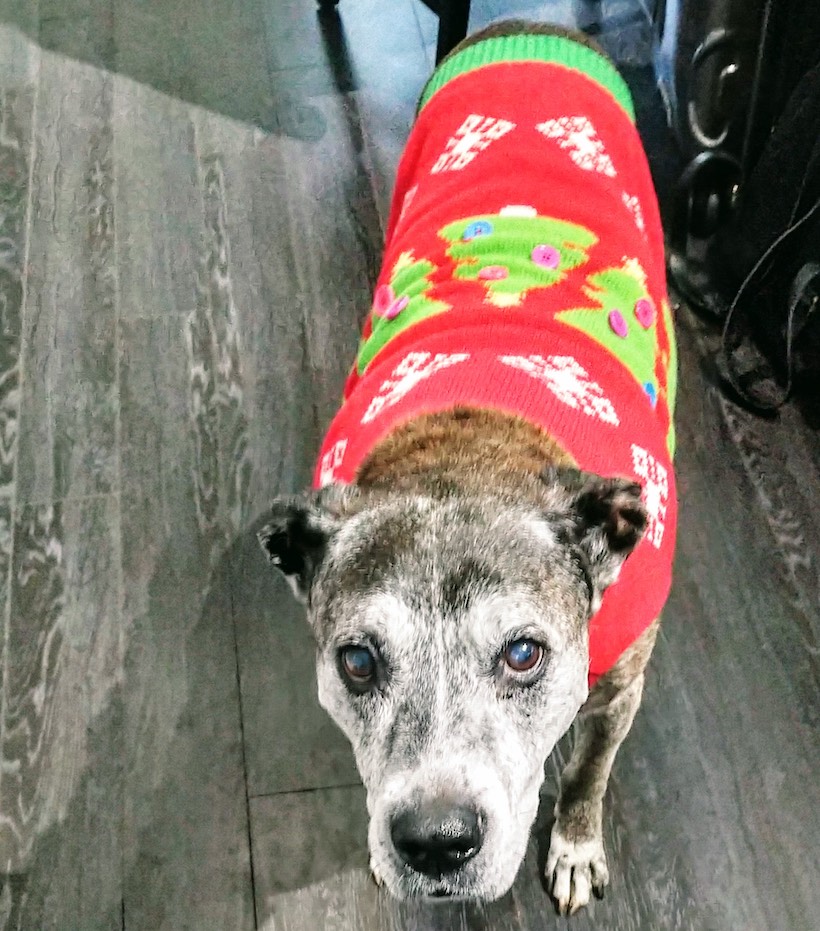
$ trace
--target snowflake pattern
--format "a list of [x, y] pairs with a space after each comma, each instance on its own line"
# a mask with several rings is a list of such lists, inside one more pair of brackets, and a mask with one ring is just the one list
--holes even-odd
[[483, 116], [478, 114], [471, 114], [465, 120], [458, 130], [448, 141], [444, 151], [432, 166], [431, 173], [435, 174], [445, 171], [456, 171], [465, 168], [480, 152], [515, 128], [516, 124], [503, 119]]
[[320, 465], [320, 472], [319, 481], [320, 487], [324, 487], [336, 481], [338, 471], [342, 464], [348, 443], [348, 439], [340, 439], [322, 457]]
[[392, 372], [391, 377], [383, 382], [378, 393], [371, 401], [361, 420], [361, 424], [370, 423], [384, 410], [396, 404], [410, 391], [420, 383], [441, 370], [468, 360], [470, 357], [468, 353], [441, 353], [419, 352], [409, 352]]
[[504, 364], [520, 370], [545, 384], [559, 400], [571, 407], [612, 426], [618, 426], [620, 422], [618, 415], [611, 401], [605, 395], [601, 386], [590, 378], [586, 371], [573, 356], [550, 356], [530, 355], [528, 356], [500, 356], [498, 360]]
[[399, 223], [403, 220], [406, 213], [418, 190], [418, 185], [415, 185], [408, 189], [403, 199], [399, 217]]
[[656, 548], [660, 549], [663, 537], [669, 492], [668, 472], [666, 468], [645, 449], [632, 443], [631, 449], [634, 469], [637, 476], [642, 480], [643, 486], [642, 498], [649, 517], [646, 539]]
[[638, 197], [634, 195], [630, 195], [624, 191], [621, 196], [624, 204], [630, 211], [633, 215], [636, 226], [641, 232], [645, 232], [645, 224], [642, 211]]
[[599, 172], [609, 177], [616, 177], [616, 171], [611, 159], [606, 152], [603, 144], [590, 120], [583, 116], [566, 116], [536, 124], [536, 129], [548, 138], [556, 140], [561, 148], [567, 150], [572, 161], [583, 170]]

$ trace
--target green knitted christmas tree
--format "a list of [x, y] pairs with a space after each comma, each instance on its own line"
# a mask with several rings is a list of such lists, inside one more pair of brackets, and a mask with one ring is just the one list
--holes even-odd
[[443, 228], [439, 234], [451, 244], [446, 253], [456, 262], [455, 277], [479, 282], [484, 286], [489, 303], [502, 307], [519, 305], [528, 291], [552, 286], [563, 278], [566, 272], [587, 262], [589, 248], [597, 242], [597, 237], [586, 227], [549, 217], [538, 216], [532, 207], [506, 207], [498, 215], [482, 215], [457, 221]]
[[435, 264], [425, 259], [417, 260], [411, 250], [401, 254], [392, 269], [389, 284], [377, 288], [370, 317], [372, 329], [361, 342], [357, 358], [357, 371], [362, 374], [370, 362], [385, 345], [401, 331], [427, 317], [449, 310], [451, 306], [445, 302], [431, 298], [428, 293], [432, 286], [429, 276], [435, 269]]
[[[655, 362], [662, 348], [659, 344], [658, 310], [647, 293], [645, 272], [636, 260], [630, 259], [618, 267], [609, 268], [588, 277], [584, 292], [594, 303], [593, 307], [573, 308], [557, 313], [557, 319], [581, 331], [596, 341], [619, 359], [645, 391], [654, 407], [661, 395], [668, 406], [670, 388], [674, 393], [674, 385], [659, 385]], [[671, 326], [671, 316], [667, 306], [662, 310], [668, 315], [663, 322], [667, 327]]]

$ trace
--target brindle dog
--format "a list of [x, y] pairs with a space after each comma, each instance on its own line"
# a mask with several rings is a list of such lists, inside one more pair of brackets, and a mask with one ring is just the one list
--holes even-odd
[[[606, 589], [644, 533], [646, 518], [638, 484], [580, 472], [546, 433], [522, 419], [498, 412], [463, 408], [417, 418], [395, 430], [372, 451], [353, 484], [276, 502], [259, 539], [269, 558], [283, 571], [306, 606], [317, 643], [319, 699], [350, 740], [367, 793], [371, 871], [394, 895], [454, 895], [493, 899], [508, 891], [522, 861], [539, 802], [545, 760], [574, 720], [577, 734], [571, 758], [562, 775], [546, 868], [547, 885], [560, 913], [570, 914], [604, 892], [609, 877], [602, 835], [602, 804], [613, 761], [640, 704], [646, 666], [658, 631], [657, 620], [589, 692], [587, 626]], [[470, 37], [459, 48], [491, 36], [529, 31], [561, 34], [592, 45], [586, 37], [553, 27], [507, 21]], [[540, 653], [535, 669], [522, 678], [504, 648], [513, 639]]]

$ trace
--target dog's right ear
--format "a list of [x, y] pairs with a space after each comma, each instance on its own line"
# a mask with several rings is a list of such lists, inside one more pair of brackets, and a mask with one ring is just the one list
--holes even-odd
[[593, 614], [600, 607], [603, 591], [617, 580], [623, 564], [642, 538], [647, 524], [647, 511], [641, 499], [642, 487], [630, 479], [602, 476], [566, 467], [550, 467], [541, 474], [544, 484], [556, 496], [553, 501], [558, 512], [564, 511], [569, 519], [567, 530], [570, 541], [576, 545], [586, 564], [591, 590], [591, 610]]
[[305, 602], [314, 575], [324, 555], [328, 542], [348, 516], [355, 510], [353, 506], [359, 497], [358, 490], [353, 486], [331, 485], [317, 492], [301, 496], [279, 498], [273, 502], [267, 522], [257, 534], [259, 542], [269, 561], [283, 573], [298, 600]]

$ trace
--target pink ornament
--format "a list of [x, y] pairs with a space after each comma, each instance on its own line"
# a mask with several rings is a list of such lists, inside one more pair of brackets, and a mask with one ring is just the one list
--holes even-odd
[[636, 302], [634, 310], [635, 315], [639, 323], [644, 329], [648, 329], [654, 322], [656, 314], [654, 304], [649, 300], [645, 298], [641, 298]]
[[387, 310], [395, 300], [395, 295], [391, 285], [382, 284], [376, 288], [373, 301], [373, 308], [375, 313], [379, 315], [384, 315]]
[[507, 279], [509, 272], [506, 267], [497, 265], [490, 265], [479, 270], [477, 277], [482, 280], [490, 280], [490, 281]]
[[560, 260], [560, 255], [557, 249], [549, 245], [543, 244], [539, 244], [532, 250], [531, 257], [532, 261], [537, 265], [544, 268], [555, 269], [559, 266]]
[[383, 314], [383, 317], [388, 320], [392, 320], [400, 314], [409, 304], [409, 297], [405, 295], [397, 298], [387, 307]]
[[626, 338], [628, 334], [628, 328], [627, 323], [622, 313], [618, 310], [614, 310], [609, 313], [608, 320], [611, 329], [616, 335], [622, 338]]

